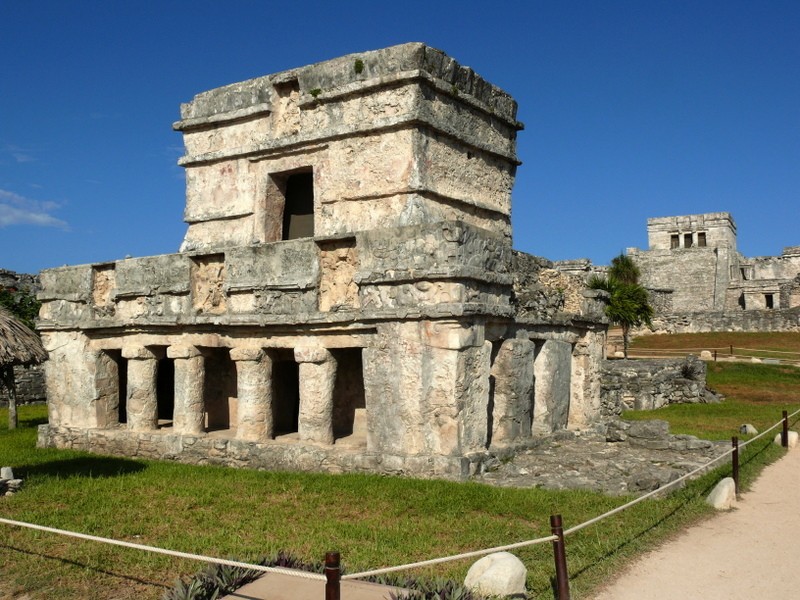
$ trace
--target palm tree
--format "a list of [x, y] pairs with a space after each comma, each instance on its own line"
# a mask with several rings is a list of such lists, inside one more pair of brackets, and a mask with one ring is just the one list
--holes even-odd
[[608, 276], [621, 283], [630, 284], [639, 284], [639, 279], [641, 272], [639, 268], [629, 256], [621, 253], [612, 259], [611, 264], [608, 270]]
[[623, 333], [623, 347], [624, 357], [628, 359], [628, 350], [631, 328], [643, 325], [651, 326], [651, 319], [654, 313], [653, 309], [650, 305], [647, 290], [638, 283], [640, 270], [630, 257], [620, 254], [612, 260], [607, 277], [593, 275], [588, 282], [588, 288], [606, 291], [609, 295], [609, 300], [604, 312], [611, 322], [620, 326]]

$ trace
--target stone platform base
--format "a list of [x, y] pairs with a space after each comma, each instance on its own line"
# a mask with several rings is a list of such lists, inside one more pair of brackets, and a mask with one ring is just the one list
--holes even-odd
[[460, 457], [436, 456], [401, 456], [372, 453], [363, 448], [351, 448], [346, 444], [320, 445], [303, 442], [295, 439], [285, 441], [281, 439], [260, 443], [221, 437], [219, 432], [197, 436], [171, 433], [169, 429], [149, 432], [133, 432], [123, 428], [113, 429], [79, 429], [39, 425], [37, 446], [87, 451], [99, 454], [137, 458], [169, 460], [198, 465], [216, 465], [274, 471], [298, 471], [336, 473], [373, 473], [456, 480], [464, 480], [482, 471], [484, 463], [492, 457], [489, 452]]

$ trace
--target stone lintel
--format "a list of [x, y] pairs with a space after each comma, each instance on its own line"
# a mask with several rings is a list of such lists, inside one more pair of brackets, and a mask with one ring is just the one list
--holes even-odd
[[484, 341], [484, 328], [474, 324], [451, 320], [443, 320], [441, 321], [423, 321], [422, 326], [422, 334], [427, 345], [438, 348], [459, 350], [464, 348], [481, 346]]
[[135, 360], [148, 360], [146, 359], [155, 360], [156, 358], [154, 352], [148, 348], [143, 346], [123, 346], [121, 353], [123, 358]]
[[240, 361], [258, 361], [264, 358], [264, 350], [257, 347], [237, 347], [230, 350], [230, 359], [237, 362]]
[[294, 357], [296, 362], [301, 363], [322, 363], [332, 359], [331, 353], [325, 348], [317, 346], [294, 347]]
[[172, 345], [167, 348], [167, 357], [171, 359], [185, 359], [198, 357], [202, 354], [200, 350], [194, 346], [190, 345]]

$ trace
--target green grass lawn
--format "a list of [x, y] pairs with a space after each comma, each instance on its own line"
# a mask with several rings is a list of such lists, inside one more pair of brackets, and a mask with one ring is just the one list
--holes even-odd
[[[349, 572], [414, 561], [549, 535], [549, 515], [560, 512], [568, 528], [629, 500], [594, 493], [495, 488], [486, 485], [351, 474], [337, 475], [262, 472], [98, 456], [76, 451], [35, 448], [36, 424], [46, 422], [45, 408], [23, 406], [20, 411], [23, 426], [15, 431], [5, 430], [6, 414], [0, 410], [0, 465], [9, 465], [26, 481], [21, 494], [0, 499], [0, 517], [207, 555], [253, 559], [283, 549], [307, 561], [320, 561], [327, 550], [339, 550]], [[128, 549], [75, 540], [0, 524], [0, 596], [26, 592], [31, 599], [157, 599], [176, 577], [196, 572], [202, 565]], [[609, 577], [632, 556], [709, 513], [702, 499], [719, 478], [730, 470], [725, 466], [664, 499], [651, 500], [567, 538], [567, 550], [573, 597], [580, 598]], [[719, 365], [710, 373], [711, 384], [724, 393], [737, 390], [725, 404], [667, 408], [648, 416], [670, 419], [674, 432], [686, 431], [724, 439], [734, 434], [741, 423], [751, 422], [760, 428], [779, 419], [781, 407], [800, 406], [798, 373], [766, 365], [745, 365], [746, 371], [736, 371], [741, 365]], [[529, 570], [528, 586], [532, 598], [552, 598], [553, 559], [550, 544], [517, 551]], [[742, 460], [742, 479], [749, 481], [763, 464], [781, 455], [782, 450], [765, 442], [752, 445]], [[462, 579], [471, 563], [465, 560], [414, 574]], [[772, 389], [767, 399], [753, 401], [746, 390], [755, 392], [766, 384]]]

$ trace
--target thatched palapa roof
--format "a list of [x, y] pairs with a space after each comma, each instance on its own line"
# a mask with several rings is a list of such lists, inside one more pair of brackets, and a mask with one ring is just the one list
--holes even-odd
[[12, 365], [24, 365], [37, 364], [46, 360], [48, 356], [39, 337], [6, 309], [0, 305], [0, 367]]

